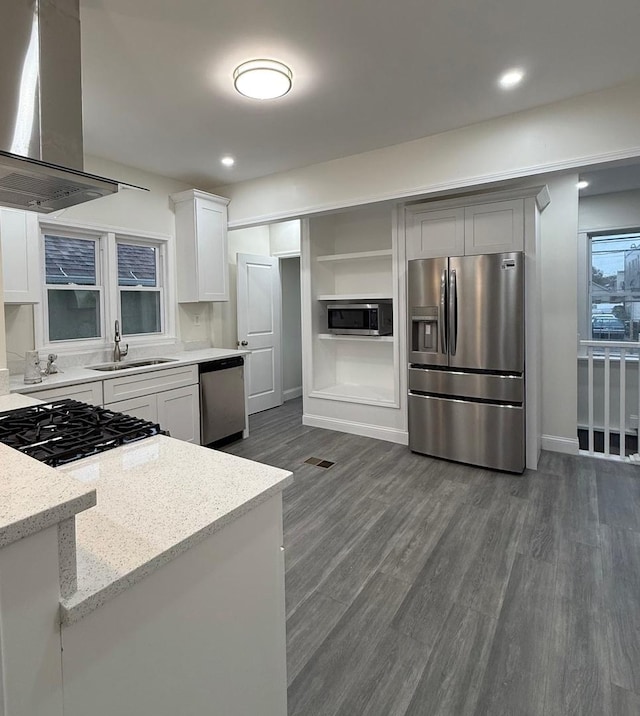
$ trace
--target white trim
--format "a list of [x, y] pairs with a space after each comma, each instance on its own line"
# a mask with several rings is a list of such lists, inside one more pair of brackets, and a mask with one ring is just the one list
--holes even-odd
[[89, 232], [103, 234], [113, 233], [124, 239], [130, 238], [135, 241], [135, 239], [146, 239], [154, 241], [168, 241], [172, 239], [173, 235], [156, 232], [153, 232], [106, 224], [80, 222], [63, 218], [59, 218], [48, 215], [38, 219], [42, 234], [47, 228], [56, 229], [65, 228], [82, 232]]
[[301, 254], [300, 250], [291, 250], [287, 251], [278, 251], [271, 253], [271, 256], [282, 259], [299, 258]]
[[286, 402], [290, 400], [295, 399], [302, 396], [302, 385], [294, 388], [285, 390], [283, 392], [283, 401]]
[[322, 204], [305, 206], [294, 209], [260, 215], [247, 220], [229, 221], [228, 229], [246, 228], [274, 222], [298, 218], [337, 210], [369, 205], [374, 203], [399, 201], [411, 199], [425, 199], [465, 189], [471, 190], [501, 182], [519, 179], [527, 179], [537, 175], [583, 168], [628, 159], [637, 159], [640, 155], [640, 146], [629, 149], [584, 156], [576, 159], [539, 164], [512, 170], [461, 179], [403, 190], [371, 195], [355, 199], [349, 199], [342, 202], [330, 202]]
[[403, 445], [408, 445], [408, 432], [401, 430], [362, 423], [314, 415], [304, 414], [302, 419], [303, 425], [363, 436]]
[[405, 210], [410, 213], [417, 213], [425, 209], [425, 205], [430, 210], [448, 209], [482, 205], [491, 202], [491, 203], [519, 199], [535, 198], [538, 210], [542, 211], [550, 202], [550, 195], [547, 185], [539, 185], [535, 186], [496, 191], [476, 192], [452, 199], [447, 199], [404, 203]]
[[194, 199], [211, 200], [227, 205], [230, 203], [230, 198], [196, 189], [189, 189], [181, 192], [171, 194], [170, 197], [171, 201], [175, 204], [186, 201], [193, 201]]
[[575, 455], [579, 454], [579, 442], [578, 438], [569, 438], [547, 435], [541, 435], [542, 449], [555, 452]]

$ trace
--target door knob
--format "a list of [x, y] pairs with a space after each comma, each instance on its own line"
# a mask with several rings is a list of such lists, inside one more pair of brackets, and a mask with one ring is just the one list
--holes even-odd
[[248, 341], [244, 340], [242, 341], [241, 341], [239, 345], [243, 346], [243, 347], [248, 345]]

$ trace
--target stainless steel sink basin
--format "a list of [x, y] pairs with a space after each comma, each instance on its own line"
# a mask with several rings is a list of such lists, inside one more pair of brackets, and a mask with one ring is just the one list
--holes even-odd
[[89, 369], [99, 371], [117, 371], [140, 367], [160, 365], [163, 364], [176, 361], [178, 359], [170, 358], [157, 358], [153, 359], [146, 359], [135, 361], [125, 361], [109, 363], [93, 366], [88, 366]]

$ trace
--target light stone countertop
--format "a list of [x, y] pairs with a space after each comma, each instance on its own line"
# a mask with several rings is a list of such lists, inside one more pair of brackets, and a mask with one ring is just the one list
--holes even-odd
[[[44, 377], [42, 383], [30, 384], [25, 384], [22, 375], [10, 375], [9, 385], [11, 392], [25, 394], [41, 391], [50, 388], [61, 387], [111, 379], [125, 375], [132, 375], [187, 365], [191, 365], [241, 355], [246, 355], [249, 351], [232, 349], [210, 348], [188, 351], [177, 352], [160, 348], [155, 358], [176, 358], [171, 361], [163, 364], [146, 366], [116, 371], [99, 371], [86, 367], [76, 367], [62, 368], [63, 372]], [[140, 360], [145, 360], [151, 356], [136, 356], [135, 351], [125, 358], [124, 362]]]
[[[59, 523], [96, 504], [96, 492], [92, 485], [80, 483], [52, 468], [0, 443], [0, 548]], [[20, 395], [0, 396], [0, 412], [26, 407], [42, 402]]]
[[98, 506], [76, 517], [77, 571], [78, 591], [61, 602], [62, 624], [75, 622], [164, 564], [284, 489], [294, 479], [290, 472], [164, 436], [159, 435], [60, 467], [57, 471], [75, 479], [80, 486], [97, 488]]

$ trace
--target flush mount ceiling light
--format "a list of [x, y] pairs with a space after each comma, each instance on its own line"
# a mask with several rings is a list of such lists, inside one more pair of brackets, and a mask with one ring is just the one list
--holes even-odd
[[524, 71], [519, 68], [513, 68], [502, 74], [498, 82], [503, 89], [511, 89], [519, 85], [522, 81], [524, 77]]
[[238, 92], [247, 97], [257, 99], [272, 99], [280, 97], [288, 93], [292, 85], [292, 73], [289, 67], [275, 60], [260, 59], [248, 61], [238, 66], [233, 72], [234, 86]]
[[235, 164], [235, 160], [232, 156], [226, 155], [227, 156], [223, 156], [220, 160], [223, 165], [227, 167], [231, 167]]
[[587, 188], [589, 186], [589, 182], [585, 180], [581, 180], [577, 183], [576, 187], [580, 190]]

